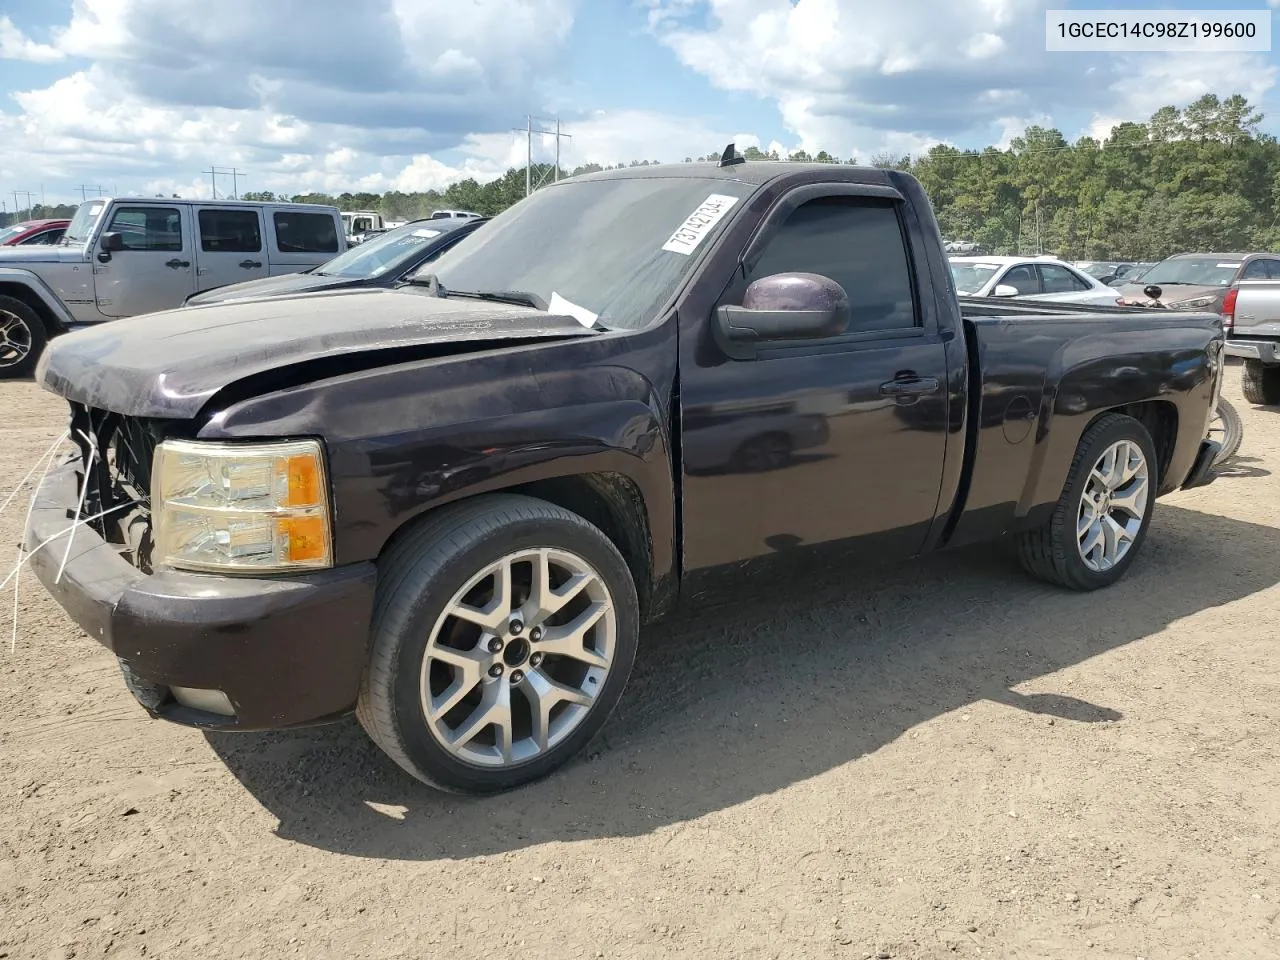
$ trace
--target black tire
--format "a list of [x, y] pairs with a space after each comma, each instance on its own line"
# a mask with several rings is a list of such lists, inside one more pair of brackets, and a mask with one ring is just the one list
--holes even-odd
[[[501, 494], [482, 497], [428, 517], [391, 547], [378, 562], [379, 577], [371, 630], [371, 652], [357, 705], [357, 717], [373, 741], [412, 776], [436, 788], [453, 793], [484, 794], [511, 789], [546, 776], [570, 759], [598, 732], [620, 700], [634, 661], [639, 629], [639, 610], [634, 580], [620, 552], [600, 530], [573, 512], [531, 497]], [[487, 768], [451, 755], [429, 729], [418, 687], [431, 630], [453, 597], [475, 575], [513, 551], [549, 546], [573, 552], [592, 566], [607, 590], [617, 617], [614, 659], [587, 713], [565, 739], [527, 761]]]
[[1221, 464], [1237, 454], [1242, 443], [1243, 437], [1243, 425], [1240, 416], [1232, 404], [1224, 398], [1220, 396], [1218, 403], [1216, 414], [1222, 422], [1221, 428], [1222, 432], [1221, 449], [1218, 456], [1214, 461], [1215, 465]]
[[1260, 360], [1248, 359], [1244, 362], [1242, 377], [1242, 388], [1245, 399], [1250, 403], [1256, 405], [1280, 405], [1280, 366], [1264, 365]]
[[[1041, 527], [1019, 533], [1017, 543], [1019, 560], [1028, 573], [1047, 582], [1078, 591], [1091, 591], [1111, 585], [1122, 578], [1138, 554], [1145, 539], [1154, 509], [1158, 465], [1152, 440], [1146, 428], [1134, 418], [1119, 414], [1105, 414], [1093, 423], [1082, 436], [1069, 469], [1063, 492], [1051, 517]], [[1109, 569], [1098, 571], [1090, 568], [1082, 557], [1075, 531], [1079, 507], [1092, 469], [1109, 446], [1123, 439], [1137, 444], [1146, 460], [1150, 486], [1140, 526], [1127, 553]]]
[[[8, 296], [0, 296], [0, 378], [7, 379], [28, 377], [33, 375], [40, 357], [48, 341], [48, 335], [42, 320], [32, 308], [22, 301]], [[19, 351], [24, 346], [27, 353], [20, 355]]]

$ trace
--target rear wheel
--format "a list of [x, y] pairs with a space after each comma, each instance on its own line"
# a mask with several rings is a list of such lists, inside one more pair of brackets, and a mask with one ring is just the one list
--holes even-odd
[[1221, 448], [1214, 464], [1220, 464], [1234, 456], [1239, 450], [1243, 437], [1243, 427], [1241, 418], [1233, 406], [1224, 398], [1220, 397], [1213, 417], [1210, 423], [1208, 438], [1217, 441]]
[[1089, 427], [1079, 442], [1061, 497], [1051, 517], [1042, 527], [1019, 534], [1018, 555], [1025, 569], [1038, 578], [1072, 589], [1086, 591], [1108, 586], [1121, 578], [1134, 560], [1148, 530], [1154, 508], [1157, 480], [1156, 458], [1150, 434], [1140, 422], [1123, 414], [1105, 414]]
[[621, 697], [635, 656], [639, 619], [635, 586], [625, 561], [602, 531], [575, 514], [535, 498], [505, 495], [483, 498], [430, 519], [392, 548], [380, 562], [370, 661], [356, 713], [371, 738], [411, 775], [438, 788], [459, 793], [488, 793], [512, 788], [546, 775], [572, 757], [599, 730]]
[[13, 297], [0, 296], [0, 378], [18, 378], [32, 375], [41, 354], [47, 343], [47, 334], [42, 320], [27, 304]]
[[1242, 378], [1243, 395], [1249, 403], [1257, 405], [1280, 405], [1280, 366], [1264, 365], [1261, 361], [1249, 359], [1244, 362]]

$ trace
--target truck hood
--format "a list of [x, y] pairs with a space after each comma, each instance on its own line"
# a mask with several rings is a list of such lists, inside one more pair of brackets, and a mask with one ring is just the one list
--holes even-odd
[[188, 307], [107, 322], [53, 339], [41, 359], [36, 378], [46, 389], [88, 406], [130, 416], [169, 419], [194, 419], [213, 395], [236, 381], [317, 362], [339, 360], [341, 369], [324, 363], [306, 379], [449, 353], [473, 352], [521, 342], [595, 335], [572, 317], [516, 306], [464, 299], [443, 299], [412, 289], [361, 289]]
[[262, 278], [223, 286], [193, 296], [187, 300], [186, 305], [194, 306], [260, 297], [272, 297], [331, 289], [358, 284], [361, 280], [345, 277], [325, 276], [303, 273], [295, 273]]
[[[1206, 296], [1224, 297], [1227, 289], [1217, 285], [1155, 284], [1161, 287], [1161, 295], [1159, 302], [1167, 306]], [[1143, 291], [1148, 283], [1141, 281], [1136, 283], [1126, 284], [1119, 288], [1118, 294], [1126, 300], [1136, 302], [1146, 302], [1147, 298]]]
[[21, 266], [34, 263], [80, 262], [86, 260], [83, 246], [35, 245], [28, 246], [0, 247], [0, 267], [9, 266]]

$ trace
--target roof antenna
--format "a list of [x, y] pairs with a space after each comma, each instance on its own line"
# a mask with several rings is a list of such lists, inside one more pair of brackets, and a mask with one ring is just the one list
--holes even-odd
[[723, 152], [718, 165], [721, 167], [726, 167], [746, 162], [745, 157], [737, 153], [734, 141], [730, 142]]

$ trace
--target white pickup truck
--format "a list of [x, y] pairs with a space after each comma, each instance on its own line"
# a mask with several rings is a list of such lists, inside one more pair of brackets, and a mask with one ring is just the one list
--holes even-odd
[[30, 376], [49, 338], [78, 326], [179, 307], [191, 294], [232, 283], [309, 270], [348, 248], [337, 207], [307, 204], [138, 198], [99, 198], [82, 202], [58, 245], [0, 249], [0, 377]]

